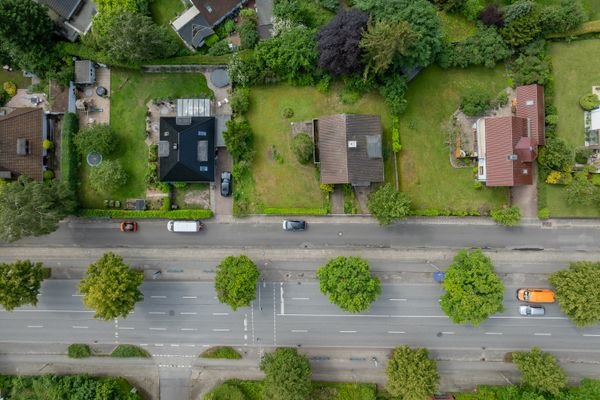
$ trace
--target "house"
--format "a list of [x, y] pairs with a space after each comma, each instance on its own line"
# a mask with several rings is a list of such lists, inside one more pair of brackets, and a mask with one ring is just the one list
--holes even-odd
[[46, 152], [43, 148], [42, 143], [47, 136], [47, 128], [46, 115], [42, 108], [23, 108], [7, 109], [2, 109], [4, 115], [0, 115], [0, 178], [11, 179], [24, 175], [32, 179], [41, 181], [43, 177], [44, 165], [47, 160]]
[[212, 113], [212, 105], [209, 99], [178, 99], [177, 110], [177, 117], [160, 117], [160, 130], [158, 147], [159, 165], [159, 180], [167, 182], [215, 182], [215, 136], [216, 120]]
[[82, 35], [88, 32], [91, 27], [93, 18], [97, 11], [95, 3], [91, 0], [35, 0], [39, 3], [47, 6], [50, 18], [55, 22], [57, 33], [71, 41], [75, 41]]
[[203, 45], [206, 38], [214, 33], [213, 28], [228, 17], [236, 13], [248, 0], [192, 0], [192, 7], [187, 10], [170, 24], [189, 48], [195, 49]]
[[315, 145], [315, 162], [320, 164], [320, 181], [324, 184], [351, 184], [355, 186], [368, 186], [372, 183], [384, 181], [384, 167], [382, 155], [382, 127], [380, 117], [375, 115], [349, 114], [338, 114], [322, 117], [313, 121], [313, 133]]
[[545, 144], [544, 105], [544, 91], [542, 86], [535, 85], [517, 87], [516, 109], [513, 116], [482, 118], [477, 121], [478, 180], [491, 187], [500, 186], [517, 186], [533, 184], [533, 169], [539, 145]]

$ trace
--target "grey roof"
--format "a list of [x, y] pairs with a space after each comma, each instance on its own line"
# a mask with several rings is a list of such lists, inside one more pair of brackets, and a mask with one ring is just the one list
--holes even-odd
[[230, 83], [230, 79], [228, 73], [226, 69], [216, 69], [211, 72], [210, 79], [214, 86], [218, 88], [223, 88], [229, 85]]
[[59, 15], [67, 20], [69, 20], [82, 4], [83, 0], [38, 0], [39, 3], [44, 4]]
[[194, 48], [199, 47], [203, 45], [206, 38], [214, 33], [214, 31], [201, 14], [197, 14], [196, 16], [183, 26], [177, 31], [181, 38]]
[[96, 80], [94, 63], [89, 60], [75, 60], [75, 79], [74, 84], [93, 84]]
[[350, 183], [354, 185], [367, 185], [373, 182], [384, 182], [384, 172], [381, 145], [382, 128], [380, 117], [373, 115], [351, 114], [338, 114], [319, 118], [316, 122], [315, 131], [318, 138], [318, 145], [320, 160], [321, 183], [332, 184], [341, 184]]

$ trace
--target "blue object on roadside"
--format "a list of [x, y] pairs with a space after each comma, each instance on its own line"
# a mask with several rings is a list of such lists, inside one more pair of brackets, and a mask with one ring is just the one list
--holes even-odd
[[434, 281], [438, 283], [442, 283], [444, 280], [445, 276], [445, 272], [434, 272], [433, 275]]

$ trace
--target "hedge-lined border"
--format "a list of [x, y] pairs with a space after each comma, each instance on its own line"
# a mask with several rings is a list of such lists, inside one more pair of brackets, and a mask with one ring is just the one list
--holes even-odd
[[78, 130], [78, 118], [76, 114], [72, 113], [66, 113], [63, 120], [63, 124], [61, 132], [60, 157], [60, 180], [67, 183], [68, 187], [75, 193], [77, 193], [78, 177], [78, 157], [74, 142], [74, 136]]
[[189, 219], [211, 218], [213, 214], [211, 210], [204, 209], [184, 210], [175, 210], [171, 211], [153, 210], [144, 211], [126, 210], [102, 209], [83, 209], [79, 211], [78, 216], [84, 217], [117, 218], [136, 218], [140, 219], [147, 218], [160, 218], [176, 220]]
[[265, 208], [263, 211], [264, 214], [269, 215], [327, 215], [327, 210], [323, 208]]
[[552, 34], [547, 36], [550, 39], [557, 39], [566, 38], [583, 35], [585, 34], [596, 33], [600, 32], [600, 20], [593, 20], [595, 21], [590, 21], [583, 24], [578, 28], [569, 32]]

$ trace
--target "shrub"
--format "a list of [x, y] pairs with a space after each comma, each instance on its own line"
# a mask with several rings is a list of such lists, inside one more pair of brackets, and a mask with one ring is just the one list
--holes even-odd
[[516, 85], [523, 85], [534, 84], [545, 85], [549, 82], [551, 78], [550, 63], [548, 58], [543, 56], [542, 57], [535, 55], [520, 55], [512, 65], [514, 77], [514, 81]]
[[84, 157], [91, 152], [97, 152], [101, 154], [105, 157], [110, 154], [111, 154], [115, 147], [115, 136], [111, 127], [107, 124], [92, 124], [83, 128], [74, 138], [75, 143], [81, 155]]
[[202, 353], [200, 355], [201, 358], [226, 359], [241, 359], [242, 357], [240, 353], [233, 348], [228, 346], [219, 346], [215, 347], [212, 347], [206, 350]]
[[581, 164], [587, 164], [589, 157], [593, 154], [593, 150], [587, 147], [582, 147], [575, 150], [575, 162]]
[[47, 139], [45, 139], [42, 143], [43, 148], [46, 150], [51, 150], [55, 147], [54, 146], [53, 142]]
[[316, 86], [317, 90], [321, 93], [326, 93], [330, 90], [331, 84], [331, 76], [329, 75], [324, 75], [319, 81]]
[[503, 107], [508, 104], [509, 98], [508, 94], [504, 91], [501, 91], [497, 96], [494, 102], [497, 107]]
[[600, 174], [596, 173], [595, 173], [593, 174], [592, 175], [592, 179], [591, 177], [592, 184], [596, 186], [600, 186]]
[[158, 160], [158, 145], [156, 144], [152, 144], [149, 146], [148, 153], [148, 161], [151, 163], [157, 162]]
[[45, 170], [43, 173], [43, 179], [46, 180], [50, 180], [54, 178], [55, 176], [54, 172], [51, 170]]
[[15, 83], [11, 81], [7, 81], [3, 83], [3, 89], [10, 97], [14, 97], [16, 95], [17, 91], [17, 87]]
[[68, 348], [68, 357], [71, 358], [77, 358], [75, 359], [91, 357], [92, 353], [90, 347], [86, 344], [71, 344]]
[[460, 108], [466, 115], [471, 116], [475, 116], [480, 115], [484, 113], [489, 109], [491, 105], [489, 96], [483, 92], [477, 91], [469, 91], [461, 100]]
[[547, 126], [556, 126], [558, 122], [558, 115], [554, 114], [549, 114], [551, 115], [546, 115], [545, 120], [546, 127]]
[[184, 189], [189, 185], [185, 182], [174, 182], [173, 185], [175, 188], [180, 189]]
[[551, 171], [547, 176], [545, 182], [548, 184], [554, 185], [555, 184], [559, 184], [561, 180], [561, 175], [563, 174], [559, 171]]
[[227, 39], [223, 39], [216, 43], [212, 46], [209, 49], [207, 53], [212, 56], [220, 56], [225, 55], [230, 53], [229, 42]]
[[8, 100], [10, 100], [10, 97], [3, 88], [0, 87], [0, 107], [5, 105]]
[[127, 358], [132, 357], [149, 358], [150, 354], [145, 350], [137, 346], [132, 345], [120, 344], [111, 352], [110, 356], [112, 357]]
[[212, 218], [212, 210], [206, 209], [172, 210], [173, 211], [150, 210], [146, 211], [121, 210], [117, 209], [84, 209], [79, 211], [78, 215], [84, 217], [107, 218], [105, 217], [114, 218], [127, 219], [160, 218], [177, 220], [196, 219], [201, 219]]
[[311, 138], [308, 134], [304, 133], [300, 133], [293, 138], [291, 145], [292, 150], [296, 157], [299, 163], [304, 164], [308, 164], [312, 160], [313, 156], [313, 142]]
[[538, 211], [538, 218], [544, 220], [549, 219], [550, 213], [548, 208], [543, 208]]
[[600, 106], [600, 100], [596, 94], [590, 93], [585, 95], [580, 98], [579, 103], [582, 108], [587, 111], [590, 111]]
[[282, 113], [283, 117], [288, 119], [294, 116], [294, 112], [292, 108], [287, 107], [283, 109]]
[[160, 209], [162, 211], [169, 211], [171, 208], [171, 198], [169, 197], [164, 197], [163, 200], [163, 202]]
[[473, 65], [482, 65], [488, 68], [493, 68], [497, 63], [506, 59], [510, 56], [511, 52], [505, 43], [495, 27], [480, 26], [474, 35], [460, 42], [449, 45], [447, 49], [442, 55], [445, 55], [447, 59], [442, 58], [441, 64], [443, 67], [456, 66], [464, 68]]
[[483, 188], [483, 184], [479, 181], [474, 181], [473, 184], [473, 188], [477, 190], [481, 189]]
[[78, 118], [76, 114], [72, 113], [66, 113], [64, 116], [61, 135], [60, 156], [60, 180], [68, 185], [69, 189], [74, 193], [77, 193], [78, 175], [78, 158], [74, 142], [74, 136], [78, 130]]
[[98, 192], [110, 192], [123, 186], [127, 180], [127, 175], [119, 160], [105, 160], [99, 165], [91, 168], [89, 175], [89, 182], [91, 187]]
[[405, 98], [407, 87], [407, 83], [405, 78], [399, 74], [393, 74], [392, 77], [386, 78], [384, 85], [380, 87], [380, 93], [384, 98], [387, 105], [393, 115], [400, 115], [406, 110], [407, 102]]
[[516, 225], [520, 222], [521, 216], [520, 209], [517, 207], [511, 207], [492, 211], [491, 213], [492, 219], [496, 222], [506, 226], [512, 226]]
[[505, 26], [500, 29], [500, 33], [507, 44], [513, 47], [518, 47], [526, 45], [530, 43], [540, 35], [541, 31], [538, 16], [531, 14], [519, 18], [511, 22], [509, 22], [507, 13], [505, 13]]
[[203, 398], [203, 400], [248, 400], [248, 397], [244, 393], [241, 388], [233, 383], [226, 382], [217, 386], [208, 393]]
[[571, 165], [573, 161], [573, 155], [572, 151], [562, 139], [557, 137], [548, 137], [545, 144], [540, 151], [538, 157], [538, 163], [540, 165], [548, 170], [563, 171]]
[[392, 148], [393, 152], [397, 153], [402, 150], [401, 149], [402, 147], [400, 143], [399, 124], [399, 120], [397, 116], [396, 115], [393, 119], [392, 130]]
[[246, 87], [237, 87], [233, 92], [231, 96], [231, 107], [233, 112], [237, 114], [245, 114], [249, 110], [250, 104], [250, 89]]
[[519, 0], [509, 5], [504, 9], [504, 13], [505, 23], [509, 24], [518, 19], [527, 16], [531, 14], [535, 11], [535, 2], [531, 0]]
[[259, 38], [256, 20], [251, 18], [244, 18], [239, 28], [240, 44], [240, 49], [252, 49], [258, 44]]
[[334, 190], [334, 188], [332, 184], [325, 184], [321, 183], [320, 186], [320, 190], [321, 190], [326, 193], [332, 193]]
[[213, 33], [205, 39], [205, 45], [209, 47], [211, 47], [216, 44], [219, 40], [219, 36]]
[[479, 14], [479, 20], [485, 25], [491, 25], [495, 26], [499, 28], [504, 25], [504, 18], [502, 13], [499, 8], [497, 4], [488, 4]]

